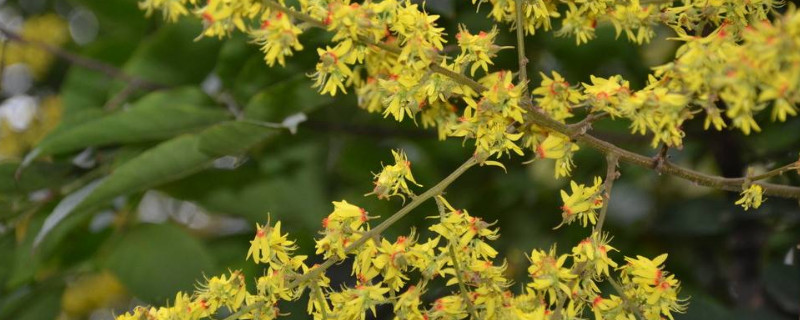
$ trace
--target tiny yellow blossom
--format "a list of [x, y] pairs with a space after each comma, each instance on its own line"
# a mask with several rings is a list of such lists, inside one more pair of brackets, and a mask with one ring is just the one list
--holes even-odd
[[260, 45], [266, 62], [269, 66], [273, 66], [276, 62], [282, 66], [285, 65], [285, 56], [293, 56], [293, 51], [298, 51], [303, 49], [303, 45], [299, 42], [298, 37], [302, 32], [298, 27], [294, 25], [286, 14], [279, 11], [266, 16], [259, 29], [252, 30], [249, 32], [255, 43]]
[[609, 277], [609, 267], [615, 268], [619, 265], [608, 257], [608, 253], [611, 251], [617, 251], [615, 248], [609, 245], [609, 240], [607, 235], [599, 236], [596, 232], [592, 236], [581, 241], [577, 246], [573, 247], [572, 252], [575, 263], [586, 263], [588, 268], [593, 269], [595, 277], [604, 276]]
[[316, 66], [316, 72], [310, 76], [315, 79], [314, 87], [320, 88], [320, 93], [335, 96], [338, 90], [347, 93], [344, 84], [347, 79], [353, 75], [353, 72], [347, 64], [351, 64], [355, 62], [355, 55], [350, 54], [353, 47], [352, 41], [346, 40], [337, 44], [334, 48], [326, 47], [326, 49], [318, 48], [317, 51], [320, 57], [320, 61]]
[[604, 202], [602, 193], [603, 191], [603, 183], [601, 177], [595, 177], [593, 185], [589, 187], [572, 181], [570, 183], [572, 194], [568, 194], [565, 190], [561, 190], [561, 197], [563, 202], [562, 211], [563, 222], [557, 228], [564, 224], [570, 224], [576, 220], [580, 220], [583, 227], [596, 224], [597, 216], [597, 209], [602, 208]]
[[270, 227], [268, 222], [265, 226], [256, 225], [256, 236], [251, 242], [251, 246], [248, 252], [246, 259], [253, 257], [254, 262], [259, 263], [277, 263], [283, 265], [292, 263], [290, 255], [297, 247], [293, 241], [287, 239], [288, 234], [281, 235], [281, 222], [277, 221], [274, 227]]
[[413, 192], [408, 188], [408, 181], [420, 187], [421, 185], [415, 181], [410, 169], [411, 164], [407, 159], [406, 154], [402, 151], [394, 151], [393, 149], [392, 153], [395, 163], [394, 165], [384, 166], [381, 172], [375, 175], [374, 188], [372, 192], [366, 195], [375, 194], [380, 199], [387, 199], [392, 196], [396, 195], [404, 198], [404, 195], [412, 196]]
[[553, 305], [560, 294], [556, 291], [560, 291], [564, 294], [570, 295], [571, 291], [565, 282], [577, 277], [567, 268], [563, 266], [569, 255], [556, 255], [555, 246], [546, 252], [542, 250], [534, 249], [529, 257], [531, 264], [527, 271], [533, 281], [528, 286], [543, 294], [547, 295], [549, 304]]
[[572, 160], [572, 156], [574, 152], [579, 150], [578, 145], [570, 141], [569, 137], [556, 133], [549, 133], [546, 138], [535, 147], [535, 152], [538, 158], [545, 159], [555, 159], [555, 169], [554, 171], [556, 179], [563, 176], [569, 176], [574, 165]]
[[734, 203], [737, 205], [741, 205], [745, 210], [749, 210], [751, 207], [755, 209], [759, 208], [764, 201], [763, 196], [763, 187], [757, 184], [750, 184], [750, 186], [742, 189], [744, 190], [741, 193], [742, 197]]

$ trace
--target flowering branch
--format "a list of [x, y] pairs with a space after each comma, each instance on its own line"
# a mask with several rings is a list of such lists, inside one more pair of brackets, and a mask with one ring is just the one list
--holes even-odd
[[[526, 120], [541, 127], [572, 137], [578, 142], [606, 154], [615, 153], [622, 161], [642, 167], [652, 169], [658, 172], [671, 175], [705, 186], [722, 190], [739, 192], [746, 177], [730, 178], [710, 175], [676, 165], [666, 160], [659, 166], [654, 166], [652, 158], [621, 148], [611, 143], [588, 134], [576, 134], [576, 129], [555, 120], [532, 107], [527, 114]], [[467, 76], [442, 67], [436, 64], [432, 64], [428, 67], [433, 71], [446, 76], [458, 83], [469, 87], [476, 92], [483, 92], [489, 89]], [[324, 23], [308, 15], [283, 6], [272, 0], [265, 0], [265, 5], [273, 9], [281, 11], [292, 17], [307, 23], [312, 26], [320, 28], [326, 28]], [[800, 199], [800, 187], [762, 183], [764, 194], [772, 196]], [[375, 46], [395, 54], [400, 54], [400, 49], [395, 46], [371, 41], [363, 37], [359, 37], [359, 41], [366, 44]]]
[[[479, 159], [474, 156], [471, 157], [454, 171], [437, 184], [418, 196], [413, 198], [411, 202], [392, 215], [374, 228], [366, 232], [358, 239], [344, 249], [345, 255], [354, 251], [365, 243], [384, 231], [411, 211], [425, 201], [441, 193], [454, 181], [470, 168], [479, 163]], [[338, 256], [334, 255], [321, 264], [300, 276], [287, 286], [289, 289], [294, 288], [317, 277], [328, 268], [341, 260]]]

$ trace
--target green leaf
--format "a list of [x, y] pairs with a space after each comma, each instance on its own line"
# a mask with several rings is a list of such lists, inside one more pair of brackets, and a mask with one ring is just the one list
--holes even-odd
[[249, 119], [276, 122], [280, 122], [287, 116], [300, 112], [309, 113], [323, 105], [330, 103], [335, 100], [327, 95], [321, 95], [311, 88], [313, 82], [304, 75], [298, 75], [271, 86], [257, 93], [247, 104], [244, 110], [245, 118]]
[[16, 172], [20, 164], [16, 161], [10, 161], [8, 162], [0, 162], [0, 193], [8, 195], [14, 193], [26, 193], [46, 188], [54, 187], [65, 181], [71, 166], [65, 163], [36, 163], [31, 166], [17, 179]]
[[221, 108], [217, 109], [199, 106], [210, 103], [203, 93], [193, 88], [183, 88], [169, 91], [153, 93], [142, 98], [129, 109], [120, 111], [85, 123], [58, 131], [54, 134], [48, 135], [37, 147], [38, 157], [75, 151], [92, 146], [103, 146], [118, 143], [128, 143], [159, 140], [171, 137], [182, 133], [199, 130], [227, 118], [229, 114]]
[[[43, 229], [37, 236], [38, 243], [42, 240], [66, 218], [73, 212], [89, 213], [98, 206], [102, 205], [119, 196], [147, 189], [182, 178], [194, 173], [210, 167], [221, 152], [240, 153], [252, 147], [278, 130], [247, 124], [251, 129], [239, 130], [239, 125], [227, 122], [211, 128], [197, 135], [183, 135], [160, 144], [153, 148], [146, 151], [118, 167], [88, 194], [80, 201], [67, 207], [68, 210], [53, 212], [48, 219], [49, 229]], [[206, 152], [200, 151], [199, 142], [207, 139]], [[225, 143], [223, 150], [216, 150], [217, 143]]]
[[199, 150], [207, 155], [216, 156], [235, 155], [246, 150], [246, 149], [259, 143], [278, 132], [278, 129], [266, 128], [255, 124], [235, 121], [229, 121], [210, 128], [201, 135], [199, 142]]
[[180, 228], [169, 224], [161, 225], [139, 225], [125, 235], [118, 244], [114, 247], [106, 261], [106, 265], [128, 289], [133, 295], [149, 303], [156, 304], [163, 304], [168, 299], [174, 299], [174, 295], [179, 291], [191, 291], [197, 281], [201, 280], [204, 273], [214, 272], [214, 261], [201, 243]]
[[71, 67], [67, 73], [61, 88], [61, 92], [64, 109], [62, 122], [71, 123], [81, 119], [80, 115], [84, 112], [90, 110], [98, 112], [105, 103], [112, 83], [107, 75], [100, 72], [78, 67]]
[[177, 23], [164, 25], [152, 36], [141, 42], [136, 51], [124, 66], [123, 71], [129, 75], [139, 77], [164, 85], [174, 85], [195, 84], [199, 83], [213, 70], [221, 44], [219, 40], [204, 38], [194, 41], [202, 31], [200, 23], [196, 19], [187, 18], [181, 20]]
[[200, 152], [197, 148], [199, 137], [195, 135], [184, 135], [163, 143], [145, 152], [122, 165], [118, 168], [75, 208], [88, 208], [104, 202], [109, 201], [118, 196], [147, 189], [169, 181], [178, 179], [203, 169], [212, 164], [214, 158]]
[[253, 222], [264, 222], [267, 218], [267, 213], [271, 213], [273, 218], [282, 220], [287, 224], [307, 227], [311, 230], [315, 230], [319, 224], [320, 215], [329, 210], [330, 202], [326, 195], [325, 184], [321, 178], [324, 174], [320, 162], [324, 157], [324, 147], [318, 142], [305, 140], [297, 136], [281, 135], [271, 144], [271, 148], [260, 157], [255, 153], [252, 159], [235, 170], [207, 170], [176, 182], [164, 185], [161, 190], [176, 198], [195, 202], [210, 211], [241, 216]]
[[[792, 265], [773, 262], [767, 265], [762, 275], [766, 290], [782, 308], [796, 314], [800, 312], [800, 308], [797, 304], [800, 299], [800, 271], [796, 265]], [[796, 250], [791, 247], [790, 250]], [[794, 251], [796, 254], [798, 251]]]

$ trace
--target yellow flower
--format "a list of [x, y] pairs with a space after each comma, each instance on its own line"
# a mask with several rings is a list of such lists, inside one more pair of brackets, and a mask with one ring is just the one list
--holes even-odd
[[426, 97], [420, 87], [420, 83], [422, 80], [422, 75], [414, 72], [406, 72], [408, 73], [392, 74], [387, 79], [378, 79], [381, 94], [385, 97], [382, 102], [385, 107], [383, 114], [385, 118], [391, 114], [396, 121], [402, 121], [406, 115], [412, 118], [420, 111], [427, 101]]
[[425, 68], [434, 61], [433, 58], [438, 56], [438, 52], [443, 50], [443, 43], [447, 42], [443, 39], [442, 33], [444, 29], [437, 26], [435, 22], [440, 17], [437, 15], [430, 15], [420, 10], [417, 4], [413, 4], [409, 1], [405, 1], [402, 6], [398, 7], [395, 12], [394, 20], [389, 23], [389, 30], [396, 33], [401, 45], [401, 51], [398, 57], [398, 61], [405, 64], [409, 67], [416, 70], [421, 70]]
[[468, 32], [464, 26], [459, 26], [459, 32], [456, 36], [461, 52], [454, 60], [455, 64], [459, 66], [460, 69], [471, 64], [470, 71], [470, 75], [474, 76], [475, 73], [479, 68], [487, 72], [489, 65], [494, 65], [491, 59], [496, 56], [496, 53], [503, 48], [493, 44], [498, 33], [496, 26], [489, 33], [482, 31], [475, 35]]
[[565, 294], [570, 295], [571, 291], [565, 282], [577, 277], [568, 268], [563, 267], [568, 255], [556, 255], [555, 246], [547, 252], [542, 250], [534, 249], [529, 257], [531, 264], [527, 271], [533, 281], [527, 285], [543, 294], [547, 294], [550, 306], [556, 302], [558, 295], [557, 291], [561, 291]]
[[244, 275], [237, 271], [231, 272], [230, 278], [223, 275], [210, 278], [206, 283], [201, 285], [197, 292], [197, 296], [196, 300], [205, 314], [205, 316], [212, 315], [221, 307], [226, 307], [230, 310], [236, 310], [241, 306], [245, 299], [246, 293], [246, 287]]
[[394, 306], [395, 319], [400, 320], [422, 320], [427, 319], [426, 315], [423, 315], [419, 307], [422, 303], [420, 296], [425, 292], [423, 288], [412, 285], [407, 288], [407, 290], [398, 296], [398, 299]]
[[757, 184], [750, 184], [750, 186], [742, 189], [744, 190], [741, 193], [742, 197], [734, 203], [737, 205], [741, 205], [745, 210], [749, 210], [751, 207], [756, 209], [759, 208], [764, 201], [763, 196], [763, 187]]
[[602, 208], [604, 202], [602, 192], [603, 186], [601, 177], [594, 177], [594, 184], [590, 187], [571, 181], [570, 183], [572, 195], [561, 189], [561, 197], [563, 202], [562, 211], [562, 216], [563, 220], [559, 227], [565, 223], [570, 224], [577, 219], [579, 219], [583, 227], [596, 224], [597, 214], [596, 210]]
[[422, 186], [415, 181], [410, 169], [411, 164], [407, 159], [406, 155], [402, 150], [394, 151], [393, 149], [392, 154], [395, 161], [394, 165], [384, 166], [382, 170], [379, 174], [375, 174], [374, 188], [372, 192], [366, 195], [375, 194], [380, 199], [387, 199], [392, 196], [396, 195], [405, 198], [404, 195], [413, 196], [413, 192], [409, 189], [407, 181], [419, 186]]
[[316, 66], [316, 72], [310, 76], [315, 79], [314, 87], [319, 88], [321, 94], [329, 94], [334, 97], [338, 90], [346, 93], [344, 82], [354, 74], [347, 64], [355, 63], [355, 55], [350, 54], [353, 47], [352, 41], [346, 40], [338, 43], [334, 48], [328, 46], [324, 49], [318, 48], [317, 51], [320, 57], [320, 61]]
[[628, 81], [623, 80], [621, 76], [617, 75], [607, 78], [596, 77], [592, 75], [590, 78], [591, 84], [583, 83], [584, 90], [592, 106], [600, 110], [608, 112], [613, 115], [618, 115], [618, 111], [614, 107], [619, 103], [621, 98], [625, 98], [630, 92]]
[[374, 266], [381, 271], [383, 278], [383, 282], [393, 291], [399, 291], [403, 286], [408, 277], [405, 273], [409, 265], [407, 254], [410, 246], [414, 244], [415, 239], [413, 239], [413, 232], [409, 237], [401, 236], [393, 243], [388, 242], [386, 239], [382, 239], [378, 252], [373, 261]]
[[265, 60], [268, 65], [273, 66], [277, 61], [281, 66], [285, 65], [285, 56], [293, 56], [293, 51], [298, 51], [304, 49], [297, 37], [303, 32], [298, 27], [294, 25], [286, 14], [279, 11], [273, 14], [265, 15], [265, 19], [263, 20], [259, 29], [251, 30], [249, 33], [255, 43], [261, 46], [261, 50], [265, 55]]
[[428, 312], [428, 319], [434, 320], [443, 319], [460, 319], [464, 318], [468, 315], [465, 302], [463, 300], [460, 295], [449, 295], [435, 300], [432, 307]]
[[679, 282], [674, 276], [664, 271], [662, 265], [667, 258], [667, 254], [663, 254], [651, 260], [641, 256], [634, 258], [626, 257], [627, 264], [621, 267], [622, 271], [622, 285], [627, 295], [640, 303], [646, 319], [665, 317], [673, 319], [671, 312], [684, 312], [686, 308], [685, 300], [679, 299], [677, 295], [679, 291]]
[[[297, 247], [293, 241], [287, 239], [288, 234], [281, 235], [281, 222], [277, 221], [274, 227], [270, 227], [268, 222], [265, 226], [256, 225], [256, 237], [251, 241], [251, 245], [246, 258], [247, 260], [252, 256], [255, 263], [263, 263], [285, 265], [298, 262], [289, 256]], [[296, 269], [300, 265], [292, 265], [292, 269]]]
[[562, 27], [555, 34], [559, 36], [574, 36], [576, 40], [576, 44], [579, 45], [587, 42], [595, 37], [596, 18], [594, 18], [584, 14], [585, 11], [578, 7], [572, 2], [568, 2], [568, 11], [566, 12], [566, 16], [562, 21]]
[[367, 211], [354, 205], [350, 204], [345, 201], [333, 202], [334, 206], [334, 211], [327, 217], [323, 219], [322, 223], [324, 230], [320, 233], [325, 236], [321, 239], [316, 240], [316, 254], [323, 253], [323, 257], [327, 259], [333, 256], [343, 259], [345, 258], [345, 249], [352, 243], [360, 238], [360, 234], [364, 230], [362, 226], [370, 219], [375, 217], [368, 216]]
[[542, 80], [540, 86], [533, 90], [533, 94], [538, 97], [535, 99], [539, 106], [552, 118], [561, 122], [573, 116], [571, 112], [572, 107], [577, 104], [583, 99], [583, 95], [575, 88], [570, 85], [559, 73], [552, 71], [552, 78], [547, 77], [544, 73], [540, 73]]
[[535, 147], [535, 151], [538, 158], [545, 159], [555, 159], [555, 169], [554, 171], [556, 179], [563, 176], [569, 176], [574, 165], [572, 160], [572, 156], [574, 152], [579, 150], [578, 144], [572, 143], [568, 136], [556, 133], [549, 133], [545, 139]]
[[195, 4], [195, 0], [140, 0], [138, 4], [139, 8], [145, 11], [147, 16], [152, 15], [153, 11], [161, 9], [164, 19], [170, 22], [176, 22], [181, 17], [188, 14], [189, 12], [186, 7], [187, 2], [191, 2], [191, 4]]
[[376, 312], [375, 307], [378, 305], [387, 303], [388, 299], [384, 295], [390, 290], [379, 285], [359, 285], [354, 288], [347, 288], [340, 292], [331, 292], [328, 297], [334, 307], [332, 313], [339, 319], [364, 319], [366, 310], [371, 310], [374, 316]]
[[609, 267], [615, 268], [619, 265], [608, 257], [608, 252], [617, 250], [615, 248], [609, 245], [609, 240], [607, 235], [599, 236], [595, 232], [592, 236], [583, 240], [576, 246], [572, 250], [573, 256], [575, 263], [586, 263], [588, 268], [593, 270], [596, 277], [604, 275], [609, 278]]

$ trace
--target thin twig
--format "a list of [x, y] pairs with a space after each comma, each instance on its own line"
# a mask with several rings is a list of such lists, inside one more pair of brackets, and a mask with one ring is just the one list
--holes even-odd
[[769, 171], [762, 174], [757, 175], [749, 177], [749, 181], [757, 181], [767, 179], [775, 176], [779, 176], [789, 171], [797, 170], [800, 166], [800, 160], [795, 162], [791, 163], [775, 169]]
[[[457, 281], [458, 281], [459, 289], [461, 295], [467, 305], [469, 313], [471, 314], [474, 319], [480, 319], [473, 303], [469, 296], [469, 292], [465, 284], [458, 261], [456, 252], [454, 247], [455, 239], [448, 238], [448, 251], [455, 273]], [[440, 215], [440, 220], [444, 221], [445, 212], [445, 208], [439, 195], [435, 198]]]
[[103, 73], [110, 77], [122, 80], [128, 83], [134, 83], [138, 86], [145, 89], [152, 90], [164, 88], [164, 85], [158, 84], [145, 79], [129, 75], [114, 66], [101, 61], [80, 56], [40, 41], [25, 39], [16, 33], [0, 25], [0, 33], [4, 34], [8, 40], [23, 44], [31, 45], [58, 57], [68, 61], [72, 64], [83, 67], [87, 69], [98, 71]]
[[328, 319], [327, 310], [328, 305], [323, 293], [321, 289], [318, 284], [315, 283], [314, 286], [316, 297], [319, 301], [323, 320], [327, 320]]
[[604, 183], [603, 204], [599, 216], [597, 223], [595, 226], [593, 233], [599, 234], [602, 230], [603, 225], [605, 220], [610, 201], [611, 191], [614, 182], [619, 176], [617, 171], [618, 161], [618, 157], [615, 153], [610, 153], [606, 155], [607, 166], [606, 179]]
[[[727, 178], [705, 174], [664, 161], [662, 168], [654, 168], [652, 158], [623, 149], [609, 142], [597, 138], [589, 134], [582, 134], [575, 137], [578, 142], [591, 148], [607, 154], [614, 152], [622, 161], [646, 168], [653, 169], [658, 169], [658, 172], [669, 174], [701, 185], [728, 191], [740, 192], [744, 177], [736, 178]], [[575, 136], [576, 131], [565, 124], [561, 123], [538, 111], [532, 107], [530, 112], [526, 113], [528, 122], [571, 137]], [[476, 92], [483, 92], [488, 90], [484, 86], [467, 76], [442, 67], [437, 64], [432, 64], [428, 67], [433, 71], [449, 77], [455, 82], [469, 87]], [[763, 183], [762, 186], [766, 195], [789, 198], [800, 199], [800, 187]], [[309, 25], [326, 28], [325, 24], [308, 15], [283, 6], [273, 0], [266, 0], [265, 4], [269, 7], [284, 12], [290, 16], [308, 23]], [[400, 49], [395, 46], [383, 43], [376, 43], [364, 37], [359, 37], [359, 41], [366, 44], [375, 46], [393, 53], [399, 53]]]
[[[660, 168], [655, 167], [652, 158], [619, 147], [611, 143], [588, 134], [578, 135], [574, 138], [578, 143], [607, 154], [612, 152], [619, 156], [619, 160], [628, 163], [653, 170], [687, 180], [697, 184], [717, 189], [736, 192], [740, 192], [746, 177], [728, 178], [710, 175], [676, 165], [665, 160]], [[573, 129], [540, 113], [536, 112], [526, 117], [530, 123], [573, 137]], [[761, 183], [766, 195], [788, 198], [800, 199], [800, 187], [766, 183]]]
[[527, 70], [527, 65], [529, 61], [525, 53], [525, 42], [523, 24], [524, 26], [524, 18], [522, 13], [524, 0], [516, 0], [516, 32], [517, 46], [519, 69], [519, 85], [523, 86], [524, 90], [525, 101], [530, 103], [530, 99], [526, 98], [529, 96]]
[[574, 132], [571, 138], [573, 139], [580, 135], [586, 134], [592, 127], [593, 123], [598, 120], [610, 115], [606, 112], [599, 112], [597, 113], [592, 113], [588, 115], [580, 121], [576, 123], [568, 125], [568, 128]]
[[[374, 235], [381, 233], [425, 201], [443, 192], [446, 187], [448, 186], [470, 168], [479, 163], [479, 160], [473, 156], [440, 182], [422, 194], [416, 197], [408, 204], [392, 215], [374, 228], [362, 234], [360, 238], [345, 248], [345, 254], [350, 254], [366, 242], [371, 240]], [[306, 282], [317, 277], [321, 273], [336, 263], [340, 261], [339, 257], [335, 255], [328, 259], [321, 264], [300, 276], [289, 284], [287, 288], [291, 289], [301, 285]]]
[[139, 89], [140, 83], [138, 82], [129, 82], [124, 88], [117, 93], [105, 104], [104, 109], [107, 110], [113, 110], [123, 103], [135, 92]]

